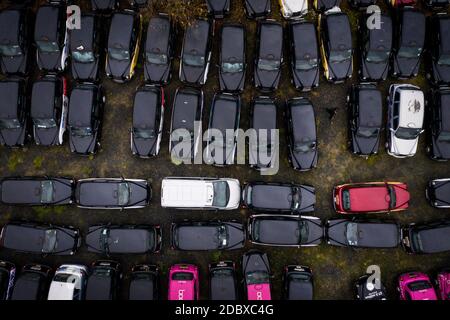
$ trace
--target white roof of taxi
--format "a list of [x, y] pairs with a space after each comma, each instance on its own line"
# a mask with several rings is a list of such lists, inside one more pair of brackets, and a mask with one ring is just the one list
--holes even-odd
[[399, 123], [400, 127], [413, 128], [422, 128], [424, 119], [424, 113], [425, 109], [424, 96], [423, 92], [421, 90], [411, 89], [401, 89], [400, 92], [400, 116]]
[[163, 179], [162, 184], [162, 189], [161, 204], [164, 208], [166, 206], [175, 207], [198, 207], [211, 206], [213, 201], [214, 192], [212, 182], [211, 180], [177, 179], [169, 178], [171, 179]]
[[76, 284], [72, 283], [53, 281], [51, 284], [48, 296], [48, 300], [73, 300], [73, 295], [75, 287], [75, 285]]

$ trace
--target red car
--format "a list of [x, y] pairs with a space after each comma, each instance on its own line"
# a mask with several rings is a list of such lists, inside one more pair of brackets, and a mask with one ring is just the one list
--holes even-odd
[[367, 213], [380, 213], [398, 211], [404, 210], [408, 208], [410, 197], [406, 184], [398, 182], [371, 182], [367, 183], [344, 184], [335, 187], [333, 191], [334, 209], [339, 213], [344, 214]]

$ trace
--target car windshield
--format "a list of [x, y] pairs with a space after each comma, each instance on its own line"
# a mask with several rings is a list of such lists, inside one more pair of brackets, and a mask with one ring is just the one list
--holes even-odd
[[53, 128], [57, 126], [56, 121], [53, 119], [46, 119], [36, 118], [34, 119], [33, 120], [34, 124], [37, 128], [44, 129], [48, 129]]
[[307, 140], [309, 141], [304, 141], [296, 143], [295, 142], [294, 149], [295, 152], [304, 153], [311, 152], [309, 151], [315, 150], [316, 146], [316, 142], [311, 140]]
[[301, 192], [300, 188], [292, 188], [292, 205], [291, 203], [292, 210], [295, 210], [299, 208], [301, 203]]
[[156, 131], [153, 129], [134, 128], [133, 130], [135, 138], [140, 139], [154, 139], [156, 136]]
[[73, 60], [79, 63], [91, 63], [95, 61], [95, 57], [93, 52], [91, 51], [74, 51], [73, 50], [72, 55]]
[[439, 59], [438, 62], [439, 65], [448, 65], [446, 66], [450, 65], [450, 53], [446, 53], [444, 54], [445, 53], [441, 54]]
[[225, 62], [223, 63], [222, 64], [222, 71], [225, 73], [233, 73], [242, 72], [243, 70], [243, 63], [239, 62]]
[[398, 52], [398, 57], [409, 59], [415, 58], [419, 57], [422, 51], [422, 48], [418, 47], [404, 46], [400, 48]]
[[299, 243], [307, 243], [309, 239], [309, 227], [307, 222], [305, 221], [299, 221], [299, 232], [300, 230], [299, 239]]
[[128, 50], [117, 48], [110, 48], [108, 51], [110, 57], [115, 60], [121, 61], [125, 61], [130, 59], [130, 54]]
[[9, 129], [17, 129], [21, 128], [21, 124], [19, 120], [17, 119], [0, 119], [0, 129], [4, 129], [2, 130]]
[[44, 239], [42, 251], [44, 253], [51, 253], [55, 251], [57, 244], [57, 233], [56, 229], [46, 229]]
[[358, 244], [358, 225], [357, 223], [349, 222], [346, 226], [346, 237], [347, 241], [350, 246], [357, 246]]
[[271, 71], [275, 71], [279, 70], [280, 66], [280, 62], [279, 60], [269, 59], [259, 59], [258, 63], [258, 67], [260, 70]]
[[395, 135], [398, 139], [412, 140], [417, 138], [421, 131], [421, 129], [419, 128], [409, 128], [399, 127], [396, 132]]
[[218, 227], [218, 234], [219, 248], [225, 248], [228, 244], [228, 235], [226, 226], [222, 225]]
[[54, 185], [52, 181], [47, 180], [41, 182], [41, 192], [40, 196], [41, 196], [40, 202], [45, 204], [46, 203], [52, 203], [54, 200]]
[[71, 127], [71, 131], [72, 135], [80, 137], [91, 136], [93, 133], [93, 129], [90, 127]]
[[187, 65], [196, 67], [200, 67], [204, 66], [205, 62], [205, 58], [204, 56], [189, 54], [184, 54], [183, 57], [183, 62]]
[[269, 275], [267, 272], [261, 271], [255, 271], [246, 274], [246, 281], [248, 285], [262, 284], [269, 283]]
[[342, 205], [345, 211], [346, 210], [350, 210], [350, 194], [349, 190], [343, 190], [342, 195]]
[[411, 247], [412, 247], [419, 252], [423, 251], [422, 241], [420, 237], [420, 234], [416, 232], [411, 232]]
[[118, 188], [118, 205], [120, 206], [124, 206], [128, 204], [129, 202], [130, 194], [130, 190], [129, 186], [127, 182], [121, 182], [123, 183], [119, 183]]
[[36, 43], [38, 48], [41, 53], [59, 53], [60, 49], [58, 43], [49, 41], [37, 41]]
[[317, 67], [318, 65], [318, 60], [315, 58], [311, 59], [306, 59], [296, 60], [295, 65], [295, 69], [298, 70], [307, 71], [305, 70], [310, 70]]
[[389, 200], [389, 208], [391, 209], [395, 208], [396, 204], [396, 194], [395, 189], [392, 185], [388, 185], [387, 190], [388, 188]]
[[379, 129], [377, 128], [364, 127], [360, 127], [357, 131], [357, 135], [361, 137], [367, 138], [376, 137], [378, 134]]
[[225, 181], [216, 181], [218, 182], [213, 182], [214, 196], [212, 205], [215, 207], [224, 207], [228, 204], [230, 193], [229, 187], [227, 182]]
[[423, 281], [418, 281], [412, 282], [407, 285], [410, 290], [413, 291], [419, 291], [428, 289], [432, 288], [432, 286], [430, 282], [422, 280]]
[[352, 51], [351, 49], [346, 49], [348, 50], [344, 50], [332, 51], [330, 54], [330, 62], [333, 63], [340, 63], [345, 61], [351, 59]]
[[146, 54], [146, 58], [147, 62], [151, 64], [162, 65], [166, 65], [168, 62], [168, 58], [166, 54], [158, 53], [153, 53], [147, 52]]
[[22, 51], [19, 45], [9, 45], [1, 44], [0, 47], [0, 54], [3, 56], [12, 57], [22, 55]]
[[184, 272], [177, 272], [172, 275], [172, 280], [179, 281], [190, 281], [194, 278], [192, 273]]
[[367, 52], [366, 59], [367, 62], [378, 63], [382, 63], [386, 61], [389, 57], [389, 51], [384, 51], [375, 50]]
[[450, 143], [450, 131], [444, 131], [440, 133], [439, 136], [438, 140], [439, 142], [443, 142]]

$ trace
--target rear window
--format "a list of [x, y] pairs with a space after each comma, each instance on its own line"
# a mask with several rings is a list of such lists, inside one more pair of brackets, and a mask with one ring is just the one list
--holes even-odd
[[216, 278], [225, 278], [232, 277], [233, 275], [233, 270], [229, 269], [218, 269], [220, 270], [216, 270], [213, 272], [213, 276]]
[[189, 281], [193, 280], [194, 277], [192, 273], [182, 272], [177, 272], [172, 275], [172, 280], [179, 281]]
[[54, 188], [53, 183], [54, 182], [46, 180], [48, 181], [42, 181], [41, 184], [41, 203], [52, 203], [54, 200], [53, 196], [54, 192]]
[[418, 291], [432, 288], [432, 285], [427, 281], [417, 281], [408, 284], [408, 288], [412, 291]]
[[218, 207], [226, 207], [227, 204], [229, 199], [229, 192], [230, 194], [228, 183], [224, 181], [219, 181], [221, 182], [215, 182], [213, 183], [214, 193], [213, 206]]
[[267, 272], [259, 271], [254, 271], [256, 272], [251, 272], [246, 275], [246, 279], [247, 285], [262, 284], [269, 283], [269, 275]]
[[343, 190], [342, 195], [342, 205], [344, 210], [350, 210], [350, 194], [349, 190]]

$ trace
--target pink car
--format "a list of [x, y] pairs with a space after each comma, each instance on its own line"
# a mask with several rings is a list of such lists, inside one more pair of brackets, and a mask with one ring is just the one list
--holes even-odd
[[178, 264], [172, 266], [169, 271], [169, 281], [168, 296], [168, 300], [199, 300], [199, 275], [197, 266], [188, 264]]
[[400, 300], [437, 300], [437, 296], [429, 277], [425, 274], [420, 272], [412, 272], [403, 274], [399, 278], [399, 282]]
[[271, 289], [270, 280], [271, 274], [269, 262], [267, 255], [264, 253], [256, 250], [252, 250], [243, 255], [242, 261], [242, 265], [246, 288], [247, 296], [247, 300], [271, 300]]
[[450, 269], [448, 269], [441, 271], [437, 276], [437, 283], [438, 283], [440, 299], [445, 300], [450, 300]]

